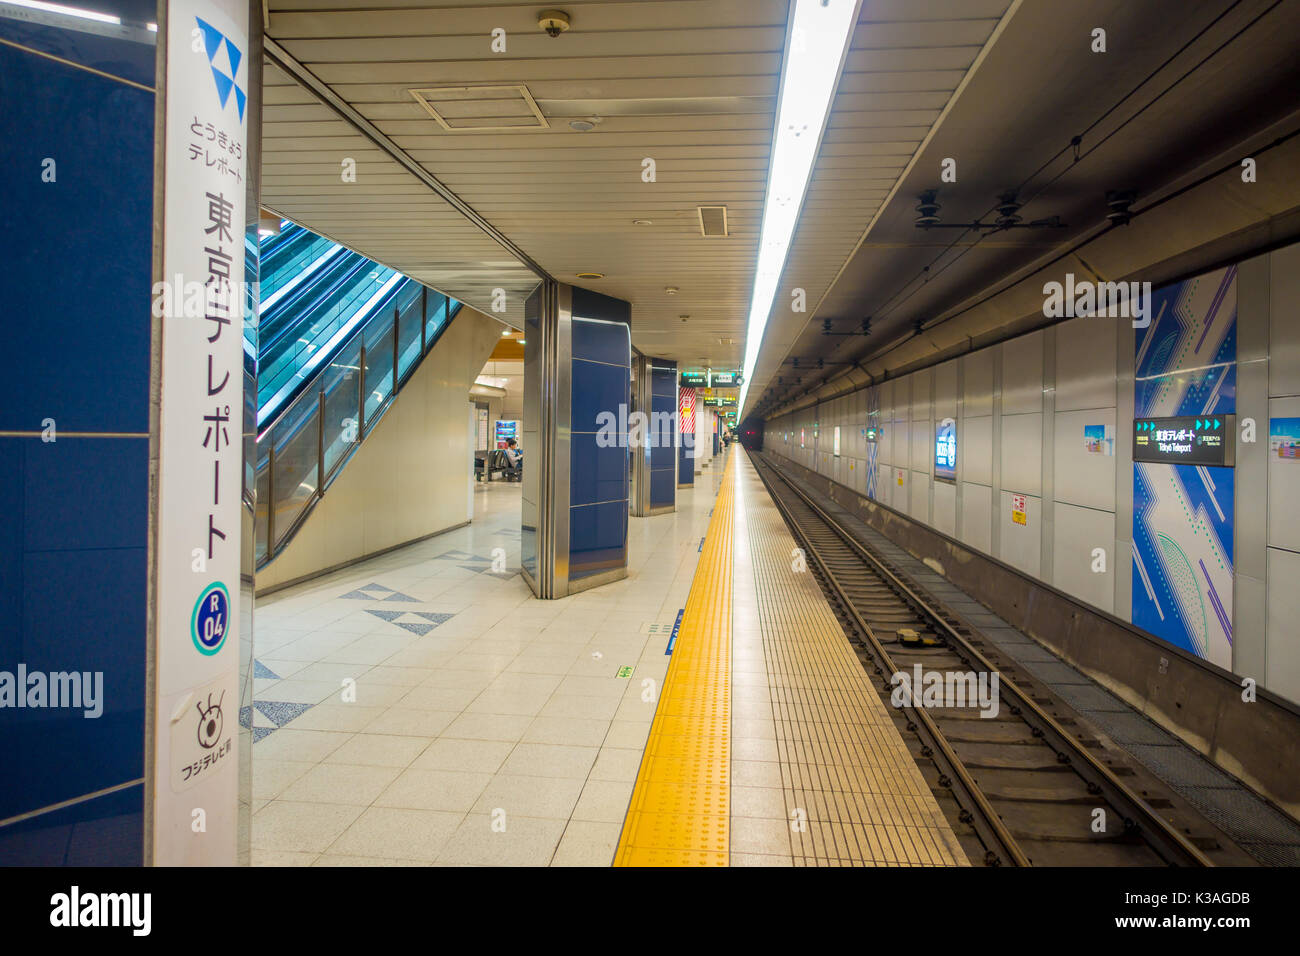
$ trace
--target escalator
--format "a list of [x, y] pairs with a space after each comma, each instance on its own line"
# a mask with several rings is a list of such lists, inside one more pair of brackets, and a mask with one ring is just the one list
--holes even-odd
[[278, 235], [263, 237], [258, 248], [261, 270], [257, 358], [258, 385], [256, 494], [256, 559], [260, 569], [284, 548], [329, 486], [457, 313], [461, 304], [414, 280], [287, 221]]

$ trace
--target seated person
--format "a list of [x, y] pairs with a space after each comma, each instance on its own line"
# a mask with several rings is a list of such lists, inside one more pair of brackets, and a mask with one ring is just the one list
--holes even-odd
[[507, 440], [507, 446], [504, 452], [510, 468], [516, 475], [522, 471], [523, 454], [519, 451], [516, 439], [512, 438]]

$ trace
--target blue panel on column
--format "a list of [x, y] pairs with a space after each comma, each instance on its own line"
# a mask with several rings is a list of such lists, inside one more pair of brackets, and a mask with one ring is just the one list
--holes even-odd
[[574, 433], [599, 431], [601, 423], [599, 416], [603, 413], [609, 413], [622, 429], [626, 422], [626, 412], [620, 413], [620, 406], [626, 409], [630, 394], [629, 368], [575, 360], [572, 366], [571, 393], [571, 425]]
[[[23, 361], [0, 379], [0, 430], [39, 430], [47, 418], [61, 431], [148, 432], [152, 244], [153, 94], [104, 77], [0, 44], [0, 138], [6, 142], [0, 172], [7, 183], [4, 218], [11, 225], [0, 232], [0, 256], [11, 278], [5, 290], [7, 349]], [[46, 159], [53, 159], [54, 182], [41, 181]]]
[[631, 307], [624, 301], [574, 288], [572, 334], [570, 481], [570, 581], [626, 566], [628, 491], [628, 452], [625, 432], [630, 395], [630, 337], [627, 319]]
[[628, 507], [626, 499], [606, 503], [570, 508], [570, 578], [574, 580], [626, 566], [626, 548]]
[[678, 428], [676, 416], [678, 375], [676, 363], [655, 359], [651, 367], [652, 444], [650, 450], [650, 507], [672, 507], [675, 503], [675, 494], [679, 467], [677, 446]]
[[694, 471], [694, 459], [689, 456], [690, 449], [683, 444], [679, 451], [679, 459], [678, 482], [680, 484], [693, 485]]
[[0, 17], [0, 37], [18, 45], [148, 87], [154, 86], [156, 63], [156, 33], [147, 29], [144, 24], [157, 20], [156, 0], [97, 0], [92, 4], [85, 4], [96, 12], [117, 15], [127, 24], [122, 31], [129, 36], [112, 36], [89, 32], [94, 27], [89, 23], [86, 30], [76, 29], [80, 22], [70, 16], [65, 18], [69, 28]]
[[627, 327], [604, 322], [574, 321], [572, 327], [572, 355], [574, 359], [601, 363], [626, 369], [630, 368], [630, 348]]
[[[0, 530], [0, 671], [25, 674], [25, 703], [43, 686], [44, 706], [0, 709], [0, 819], [36, 811], [38, 816], [0, 828], [0, 861], [82, 865], [140, 865], [142, 856], [147, 583], [148, 448], [153, 230], [154, 93], [154, 40], [142, 26], [157, 14], [149, 0], [104, 0], [94, 9], [118, 14], [142, 43], [0, 18], [0, 51], [0, 171], [10, 185], [4, 203], [8, 228], [0, 232], [0, 253], [9, 271], [6, 306], [9, 351], [22, 358], [0, 381], [0, 429], [26, 435], [0, 440], [0, 496], [7, 508]], [[89, 800], [86, 795], [114, 787], [125, 789]]]
[[616, 445], [609, 447], [600, 447], [595, 434], [575, 434], [571, 437], [571, 505], [573, 506], [628, 499], [628, 464], [625, 438]]
[[132, 786], [0, 829], [0, 860], [7, 866], [138, 866], [143, 864], [143, 782]]
[[651, 471], [650, 485], [651, 501], [653, 506], [672, 505], [675, 501], [676, 479], [675, 468], [670, 467]]

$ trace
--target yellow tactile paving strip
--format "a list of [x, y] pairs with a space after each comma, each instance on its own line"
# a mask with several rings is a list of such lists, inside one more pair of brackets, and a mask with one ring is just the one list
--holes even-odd
[[[743, 687], [748, 715], [762, 713], [764, 699], [770, 707], [772, 733], [765, 735], [763, 721], [738, 720], [736, 731], [773, 737], [787, 817], [784, 827], [790, 862], [797, 866], [894, 865], [965, 865], [967, 861], [952, 831], [850, 645], [811, 571], [797, 569], [796, 543], [748, 458], [736, 461], [737, 571], [734, 655], [737, 662], [736, 693]], [[760, 843], [766, 834], [769, 845], [752, 848], [764, 854], [779, 853], [774, 827], [754, 830]], [[764, 752], [733, 735], [733, 754]], [[742, 822], [733, 817], [734, 851], [739, 847]], [[742, 567], [752, 574], [752, 587], [741, 581]]]
[[797, 570], [794, 540], [744, 452], [734, 448], [713, 513], [615, 857], [615, 866], [727, 865], [738, 862], [814, 866], [893, 865], [966, 865], [960, 846], [868, 679], [810, 570]]
[[726, 866], [729, 860], [730, 702], [734, 460], [728, 463], [689, 594], [613, 865], [617, 866]]

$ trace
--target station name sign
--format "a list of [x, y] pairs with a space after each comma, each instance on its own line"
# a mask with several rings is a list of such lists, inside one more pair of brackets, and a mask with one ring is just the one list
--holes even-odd
[[1231, 467], [1235, 465], [1235, 414], [1134, 419], [1133, 461], [1138, 462], [1187, 464]]

